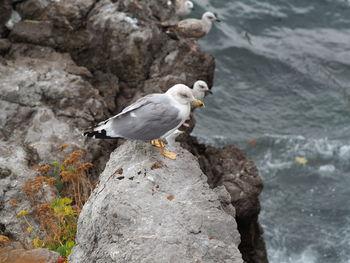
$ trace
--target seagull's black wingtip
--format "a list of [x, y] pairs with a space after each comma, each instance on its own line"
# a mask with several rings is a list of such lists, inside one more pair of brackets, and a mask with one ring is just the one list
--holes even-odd
[[114, 137], [108, 136], [106, 132], [107, 131], [103, 129], [99, 131], [87, 131], [83, 133], [83, 136], [90, 137], [94, 139], [117, 139]]

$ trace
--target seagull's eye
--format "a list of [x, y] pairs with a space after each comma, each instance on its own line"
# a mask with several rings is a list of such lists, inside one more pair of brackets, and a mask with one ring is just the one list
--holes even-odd
[[180, 96], [183, 98], [189, 98], [189, 96], [185, 93], [180, 93]]

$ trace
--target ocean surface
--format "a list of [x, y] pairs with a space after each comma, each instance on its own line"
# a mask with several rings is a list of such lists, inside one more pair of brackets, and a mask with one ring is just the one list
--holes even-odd
[[196, 11], [190, 16], [199, 18], [205, 10], [215, 11], [222, 21], [214, 26], [210, 34], [200, 41], [201, 47], [216, 57], [214, 95], [206, 98], [206, 109], [196, 110], [197, 124], [194, 134], [202, 141], [212, 145], [221, 146], [233, 143], [245, 151], [250, 159], [254, 160], [264, 181], [265, 187], [261, 196], [262, 208], [260, 219], [264, 229], [270, 263], [350, 263], [350, 1], [338, 0], [230, 0], [194, 0]]

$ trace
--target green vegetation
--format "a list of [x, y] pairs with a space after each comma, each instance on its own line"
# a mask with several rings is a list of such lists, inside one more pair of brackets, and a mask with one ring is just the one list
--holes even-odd
[[[92, 189], [92, 185], [88, 177], [88, 170], [92, 167], [92, 163], [84, 163], [82, 159], [83, 152], [78, 150], [71, 153], [67, 157], [61, 164], [57, 162], [42, 166], [36, 166], [32, 168], [38, 171], [37, 177], [26, 182], [23, 191], [28, 197], [33, 207], [33, 211], [21, 210], [17, 215], [23, 218], [28, 227], [26, 231], [33, 236], [33, 245], [35, 248], [44, 247], [58, 252], [62, 258], [67, 258], [75, 244], [75, 237], [77, 229], [77, 222], [80, 212]], [[40, 229], [35, 229], [30, 223], [27, 217], [29, 213], [39, 222]], [[43, 196], [48, 195], [47, 188], [50, 188], [50, 195], [54, 194], [55, 199], [51, 202], [42, 202]], [[63, 145], [59, 148], [64, 152], [68, 145]]]

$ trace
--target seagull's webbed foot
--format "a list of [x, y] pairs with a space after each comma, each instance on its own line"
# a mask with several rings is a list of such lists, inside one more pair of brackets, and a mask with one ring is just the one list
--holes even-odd
[[176, 159], [177, 155], [175, 152], [170, 152], [163, 150], [165, 149], [164, 142], [163, 144], [162, 140], [154, 140], [159, 142], [157, 143], [161, 146], [159, 147], [160, 149], [160, 153], [167, 158], [174, 160]]
[[163, 147], [164, 149], [164, 143], [160, 140], [151, 140], [151, 144], [156, 147], [160, 148]]
[[165, 156], [167, 158], [168, 158], [172, 160], [176, 160], [177, 156], [177, 154], [175, 152], [161, 151], [161, 154]]

